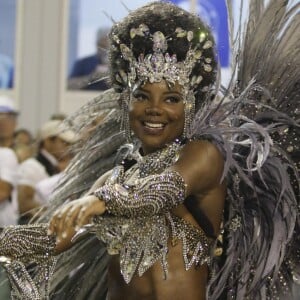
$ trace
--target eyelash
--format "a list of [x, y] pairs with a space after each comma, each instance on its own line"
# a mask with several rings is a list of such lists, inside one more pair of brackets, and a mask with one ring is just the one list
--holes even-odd
[[[181, 100], [181, 98], [174, 96], [170, 96], [169, 98], [168, 96], [165, 100], [166, 103], [179, 103]], [[138, 101], [144, 101], [148, 99], [148, 97], [146, 95], [142, 94], [135, 94], [137, 95], [133, 95], [134, 99]]]
[[147, 100], [147, 96], [143, 94], [135, 94], [137, 95], [133, 95], [133, 98], [138, 101], [142, 101]]
[[172, 97], [168, 97], [165, 101], [169, 103], [178, 103], [182, 100], [178, 97], [170, 96]]

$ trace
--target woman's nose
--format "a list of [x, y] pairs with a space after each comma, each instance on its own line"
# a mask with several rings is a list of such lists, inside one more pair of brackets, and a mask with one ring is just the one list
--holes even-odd
[[154, 116], [158, 116], [162, 114], [162, 110], [157, 106], [152, 105], [150, 106], [145, 109], [145, 113], [148, 115]]

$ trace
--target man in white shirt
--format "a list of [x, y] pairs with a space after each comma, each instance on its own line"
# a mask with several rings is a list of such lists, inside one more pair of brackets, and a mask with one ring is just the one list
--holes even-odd
[[17, 224], [18, 215], [18, 211], [16, 199], [15, 195], [16, 177], [17, 172], [18, 164], [17, 158], [13, 150], [4, 147], [0, 147], [0, 226], [13, 225]]
[[21, 163], [18, 172], [18, 199], [20, 214], [23, 216], [19, 219], [21, 224], [27, 223], [32, 216], [43, 203], [36, 192], [36, 186], [39, 181], [54, 175], [61, 171], [59, 163], [60, 160], [68, 149], [69, 145], [76, 141], [76, 135], [71, 131], [64, 129], [62, 121], [56, 120], [52, 120], [45, 123], [42, 127], [40, 133], [40, 141], [39, 150], [37, 156], [33, 158], [30, 158]]
[[[17, 224], [18, 216], [19, 217], [16, 193], [16, 188], [18, 161], [14, 152], [11, 148], [13, 145], [13, 136], [17, 123], [17, 118], [18, 112], [15, 106], [14, 100], [4, 95], [0, 95], [0, 227], [4, 226]], [[10, 299], [10, 292], [11, 288], [5, 272], [0, 265], [0, 299], [5, 300]], [[0, 88], [1, 86], [1, 77], [0, 79]]]
[[[5, 147], [0, 147], [0, 227], [9, 225], [13, 225], [17, 224], [18, 217], [18, 213], [17, 202], [15, 193], [16, 181], [16, 177], [18, 165], [17, 157], [12, 149]], [[6, 300], [10, 298], [10, 285], [4, 269], [0, 265], [0, 299]]]
[[13, 142], [13, 135], [16, 127], [18, 111], [15, 106], [14, 100], [4, 95], [0, 95], [0, 226], [11, 225], [16, 224], [18, 213], [18, 209], [15, 191], [18, 162], [15, 153], [10, 148]]

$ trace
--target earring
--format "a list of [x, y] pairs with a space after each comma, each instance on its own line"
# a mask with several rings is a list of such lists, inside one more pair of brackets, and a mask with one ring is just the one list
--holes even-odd
[[129, 122], [129, 109], [130, 95], [128, 91], [122, 94], [121, 101], [121, 131], [124, 131], [124, 134], [127, 142], [132, 142], [130, 125]]
[[189, 136], [193, 120], [194, 120], [195, 110], [195, 98], [194, 94], [192, 90], [188, 90], [185, 94], [186, 94], [186, 99], [184, 105], [184, 110], [185, 118], [184, 123], [183, 138], [187, 138]]

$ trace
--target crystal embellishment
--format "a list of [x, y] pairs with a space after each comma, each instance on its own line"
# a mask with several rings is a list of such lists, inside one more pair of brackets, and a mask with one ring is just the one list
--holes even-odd
[[[120, 49], [124, 60], [128, 61], [130, 66], [128, 74], [124, 76], [124, 70], [121, 70], [116, 76], [117, 81], [121, 83], [125, 81], [129, 87], [133, 87], [137, 80], [141, 82], [149, 81], [150, 83], [159, 82], [165, 80], [172, 84], [178, 82], [182, 85], [195, 84], [199, 84], [199, 81], [189, 82], [189, 77], [196, 62], [203, 60], [202, 67], [205, 72], [212, 72], [213, 68], [210, 64], [211, 60], [210, 61], [203, 57], [201, 49], [207, 49], [212, 47], [213, 45], [212, 41], [206, 39], [207, 37], [200, 34], [199, 45], [194, 48], [190, 48], [187, 52], [185, 60], [179, 62], [175, 54], [171, 55], [167, 52], [169, 39], [161, 32], [157, 31], [151, 34], [147, 24], [142, 24], [137, 28], [132, 28], [130, 31], [130, 36], [132, 40], [137, 36], [143, 36], [153, 40], [153, 53], [147, 54], [141, 53], [136, 59], [130, 47], [119, 41], [118, 37], [115, 37], [115, 41], [120, 44]], [[191, 31], [187, 31], [179, 27], [175, 31], [176, 38], [186, 38], [189, 43], [193, 40], [195, 34]]]

